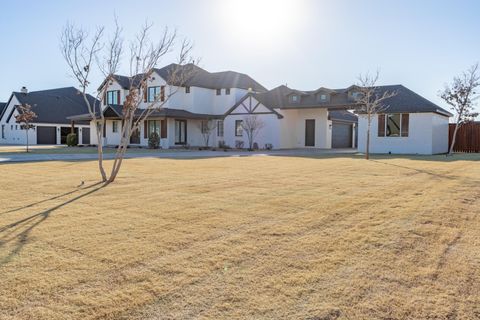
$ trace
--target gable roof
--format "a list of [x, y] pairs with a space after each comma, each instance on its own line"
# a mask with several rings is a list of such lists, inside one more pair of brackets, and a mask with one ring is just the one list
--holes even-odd
[[3, 112], [3, 111], [7, 104], [6, 102], [0, 102], [0, 116]]
[[[234, 88], [238, 88], [247, 90], [251, 88], [254, 91], [263, 92], [268, 90], [248, 75], [232, 71], [224, 71], [211, 73], [193, 64], [179, 65], [173, 63], [162, 68], [155, 68], [154, 71], [165, 80], [169, 79], [171, 74], [176, 71], [182, 73], [191, 74], [191, 77], [185, 81], [184, 85], [213, 89]], [[129, 89], [131, 85], [137, 87], [144, 74], [139, 74], [133, 77], [118, 75], [113, 76], [122, 88]], [[100, 88], [105, 84], [105, 80], [100, 87]]]
[[[312, 91], [303, 91], [292, 89], [284, 85], [281, 85], [269, 91], [260, 93], [255, 93], [255, 97], [265, 105], [272, 108], [287, 109], [317, 108], [340, 109], [359, 109], [359, 104], [350, 98], [348, 94], [349, 90], [354, 90], [357, 86], [352, 86], [342, 89], [332, 89], [330, 92], [330, 99], [324, 102], [317, 101], [317, 93], [329, 89], [323, 88]], [[384, 102], [388, 107], [385, 112], [423, 113], [428, 112], [437, 113], [446, 116], [452, 116], [449, 112], [402, 85], [389, 85], [385, 86], [377, 86], [380, 94], [386, 91], [392, 92], [396, 92], [396, 95], [388, 99]], [[289, 96], [293, 93], [301, 93], [299, 101], [296, 103], [291, 102]]]
[[[18, 92], [13, 92], [12, 95], [16, 97], [20, 104], [30, 104], [33, 112], [38, 116], [34, 121], [36, 123], [49, 123], [70, 124], [70, 120], [67, 117], [78, 114], [84, 113], [88, 113], [88, 107], [79, 91], [73, 87], [64, 87], [66, 88], [61, 88], [30, 92], [26, 93]], [[89, 95], [88, 98], [92, 104], [96, 99]]]
[[[238, 107], [243, 104], [243, 103], [247, 98], [251, 97], [255, 98], [258, 102], [258, 103], [264, 105], [269, 111], [270, 109], [270, 113], [275, 114], [279, 119], [283, 118], [283, 116], [271, 107], [263, 103], [258, 99], [256, 97], [254, 93], [253, 92], [249, 92], [246, 94], [230, 108], [230, 109], [226, 111], [224, 115], [226, 116], [230, 114]], [[255, 106], [251, 112], [251, 114], [255, 114]]]

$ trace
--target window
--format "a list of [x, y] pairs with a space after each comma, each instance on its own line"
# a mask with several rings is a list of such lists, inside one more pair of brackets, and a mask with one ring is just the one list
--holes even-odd
[[292, 95], [290, 99], [291, 99], [291, 102], [296, 103], [298, 102], [298, 95]]
[[409, 131], [409, 114], [401, 114], [382, 114], [378, 115], [378, 137], [408, 137]]
[[159, 86], [155, 86], [153, 87], [148, 87], [148, 95], [147, 102], [154, 102], [157, 98], [160, 93], [160, 88]]
[[226, 88], [225, 91], [225, 95], [230, 95], [230, 88]]
[[243, 121], [241, 120], [236, 120], [235, 123], [235, 136], [243, 136], [243, 129], [242, 125]]
[[18, 130], [18, 125], [15, 125], [15, 130]]
[[120, 91], [118, 90], [114, 90], [116, 91], [107, 91], [107, 104], [110, 105], [119, 105], [120, 103]]
[[185, 93], [188, 94], [190, 93], [190, 86], [186, 86], [185, 89]]
[[216, 93], [217, 97], [219, 95], [221, 95], [221, 89], [216, 89]]
[[207, 134], [209, 131], [208, 125], [208, 121], [202, 121], [201, 124], [201, 133], [203, 134]]
[[320, 101], [326, 101], [327, 99], [327, 95], [325, 94], [321, 94], [320, 97]]
[[13, 130], [14, 126], [12, 124], [11, 126], [11, 130]]
[[118, 121], [112, 121], [112, 132], [114, 133], [118, 132]]
[[362, 97], [362, 93], [360, 92], [352, 92], [351, 95], [353, 99], [354, 100], [358, 100]]
[[165, 102], [165, 86], [161, 86], [160, 100], [163, 102], [164, 100]]
[[2, 125], [1, 128], [1, 135], [2, 139], [5, 139], [5, 125]]
[[223, 120], [218, 120], [217, 123], [217, 136], [219, 137], [223, 137], [224, 135], [224, 124]]
[[158, 120], [149, 120], [148, 123], [148, 136], [150, 136], [150, 134], [155, 132], [156, 133], [160, 136], [160, 121]]

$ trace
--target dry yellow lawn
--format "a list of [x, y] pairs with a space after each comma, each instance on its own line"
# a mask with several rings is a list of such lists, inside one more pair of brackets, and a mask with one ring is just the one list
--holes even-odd
[[[444, 157], [409, 159], [380, 158], [369, 162], [352, 156], [331, 158], [246, 157], [187, 160], [143, 159], [127, 160], [117, 182], [103, 189], [94, 184], [98, 177], [95, 162], [52, 162], [0, 165], [0, 319], [387, 319], [479, 319], [480, 313], [480, 156], [465, 156], [462, 160], [444, 161]], [[86, 185], [77, 187], [82, 179]]]

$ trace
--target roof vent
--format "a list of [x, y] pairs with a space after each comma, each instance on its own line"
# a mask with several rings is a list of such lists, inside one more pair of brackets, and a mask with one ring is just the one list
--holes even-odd
[[21, 93], [26, 94], [28, 93], [28, 90], [24, 85], [21, 89]]

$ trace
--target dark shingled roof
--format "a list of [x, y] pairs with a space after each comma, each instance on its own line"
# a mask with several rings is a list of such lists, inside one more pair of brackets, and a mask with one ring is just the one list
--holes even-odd
[[[65, 87], [67, 88], [62, 88], [24, 93], [18, 92], [13, 92], [13, 94], [21, 104], [30, 104], [37, 117], [34, 122], [37, 123], [49, 123], [70, 124], [68, 117], [83, 113], [88, 113], [88, 108], [83, 97], [77, 89], [73, 87]], [[88, 97], [92, 103], [96, 100], [90, 94]]]
[[4, 108], [5, 108], [7, 103], [1, 102], [0, 103], [0, 116], [3, 112]]
[[[233, 88], [248, 89], [250, 88], [254, 91], [263, 92], [268, 90], [248, 75], [232, 71], [215, 72], [213, 73], [207, 71], [193, 64], [182, 65], [174, 64], [173, 63], [162, 68], [157, 68], [153, 70], [160, 75], [163, 79], [168, 80], [173, 72], [177, 72], [179, 74], [191, 75], [189, 80], [184, 81], [184, 85], [206, 88], [213, 89]], [[126, 76], [118, 75], [114, 75], [114, 77], [119, 84], [125, 89], [129, 89], [131, 85], [137, 87], [144, 74], [140, 74], [131, 78]]]
[[[161, 110], [156, 110], [151, 113], [148, 118], [161, 117], [173, 118], [188, 119], [193, 119], [204, 120], [217, 118], [219, 119], [223, 118], [223, 115], [201, 114], [197, 113], [193, 113], [185, 110], [180, 109], [164, 108], [159, 109]], [[103, 110], [104, 116], [107, 118], [122, 118], [123, 109], [123, 105], [110, 105]], [[93, 117], [88, 113], [87, 113], [78, 115], [70, 116], [69, 119], [74, 120], [89, 120]], [[140, 117], [145, 109], [136, 109], [135, 112], [135, 116]], [[99, 114], [96, 115], [99, 116]]]
[[[360, 106], [348, 96], [348, 91], [354, 90], [354, 86], [344, 89], [333, 89], [322, 88], [312, 91], [303, 91], [291, 89], [284, 85], [282, 85], [267, 92], [257, 93], [254, 96], [263, 104], [272, 108], [289, 109], [315, 108], [342, 109], [356, 109]], [[419, 113], [432, 112], [441, 114], [447, 116], [452, 116], [449, 112], [405, 87], [402, 85], [390, 85], [388, 86], [379, 86], [378, 89], [380, 94], [386, 91], [392, 92], [396, 92], [396, 95], [388, 99], [384, 102], [388, 107], [384, 112], [392, 112]], [[330, 96], [329, 100], [324, 102], [319, 102], [317, 96], [320, 93], [328, 93]], [[293, 104], [290, 100], [291, 94], [297, 94], [299, 97], [299, 102]]]
[[358, 118], [356, 115], [349, 111], [345, 110], [332, 110], [330, 111], [329, 112], [329, 119], [333, 121], [353, 122], [355, 123], [358, 122]]

